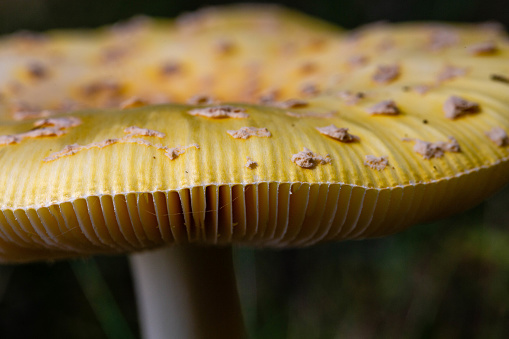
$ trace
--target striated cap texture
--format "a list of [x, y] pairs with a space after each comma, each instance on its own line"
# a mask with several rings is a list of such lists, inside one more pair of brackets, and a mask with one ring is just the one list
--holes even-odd
[[[236, 9], [216, 9], [190, 14], [173, 22], [138, 21], [90, 32], [53, 32], [41, 41], [11, 35], [0, 42], [0, 65], [5, 71], [25, 64], [6, 55], [22, 55], [36, 64], [2, 78], [2, 121], [0, 128], [0, 258], [4, 262], [40, 260], [104, 253], [123, 253], [170, 244], [196, 243], [226, 245], [233, 244], [263, 247], [305, 246], [325, 241], [377, 237], [397, 232], [413, 224], [452, 214], [477, 204], [509, 181], [509, 148], [506, 141], [509, 128], [509, 44], [505, 33], [480, 25], [407, 24], [366, 27], [349, 33], [280, 8], [270, 9], [267, 17], [261, 8], [247, 14]], [[123, 34], [146, 47], [120, 55], [113, 68], [98, 57]], [[60, 62], [48, 68], [33, 66], [50, 64], [58, 55]], [[38, 53], [32, 56], [33, 44], [44, 44]], [[75, 106], [55, 109], [64, 102], [72, 102]], [[14, 105], [32, 107], [23, 114]], [[107, 79], [90, 84], [86, 78]], [[22, 84], [18, 92], [11, 88], [13, 83]], [[154, 98], [161, 93], [167, 98], [158, 102]], [[256, 84], [245, 97], [253, 78]]]

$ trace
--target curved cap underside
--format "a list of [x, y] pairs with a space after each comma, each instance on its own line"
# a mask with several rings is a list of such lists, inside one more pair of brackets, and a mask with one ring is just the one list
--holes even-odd
[[[411, 225], [472, 207], [509, 181], [509, 95], [509, 46], [506, 35], [492, 27], [411, 24], [368, 27], [347, 34], [322, 23], [277, 9], [277, 15], [262, 22], [247, 15], [242, 18], [217, 10], [182, 31], [182, 23], [146, 22], [132, 28], [128, 40], [135, 45], [143, 41], [146, 51], [109, 50], [125, 32], [127, 27], [90, 32], [55, 33], [42, 41], [13, 36], [0, 43], [0, 67], [18, 70], [3, 80], [0, 134], [0, 208], [0, 260], [5, 261], [27, 261], [106, 253], [122, 253], [174, 243], [239, 244], [264, 247], [305, 246], [324, 241], [373, 237], [394, 233]], [[39, 56], [25, 57], [35, 44], [43, 44]], [[190, 52], [203, 49], [204, 44], [210, 49], [209, 57]], [[171, 54], [173, 50], [188, 51], [190, 59]], [[301, 40], [288, 41], [296, 30], [302, 31]], [[64, 101], [74, 103], [64, 110], [58, 109]], [[111, 53], [115, 67], [103, 58]], [[26, 55], [21, 63], [11, 55]], [[47, 66], [58, 59], [62, 67]]]

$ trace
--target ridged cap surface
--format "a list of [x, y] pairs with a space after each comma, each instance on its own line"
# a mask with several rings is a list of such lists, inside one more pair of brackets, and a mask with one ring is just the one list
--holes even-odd
[[[114, 38], [112, 29], [81, 33], [59, 33], [39, 42], [64, 49], [60, 68], [52, 65], [42, 77], [28, 80], [19, 94], [10, 91], [8, 84], [25, 79], [16, 74], [3, 80], [3, 121], [0, 127], [0, 259], [4, 261], [26, 261], [105, 253], [122, 253], [176, 243], [238, 244], [263, 247], [304, 246], [326, 241], [380, 236], [397, 232], [411, 225], [470, 208], [509, 181], [509, 95], [509, 44], [505, 35], [492, 27], [409, 24], [364, 28], [352, 33], [340, 33], [326, 25], [277, 8], [272, 23], [280, 34], [265, 34], [266, 20], [260, 31], [260, 12], [240, 17], [217, 9], [197, 28], [180, 33], [177, 23], [144, 24], [128, 36], [135, 40], [138, 33], [151, 38], [146, 42], [152, 53], [117, 61], [109, 74], [100, 66], [86, 77], [126, 83], [125, 88], [97, 86], [90, 102], [72, 90], [90, 84], [71, 74], [73, 65], [103, 50]], [[165, 50], [174, 52], [185, 41], [185, 51], [198, 50], [219, 36], [235, 40], [229, 55], [180, 57], [196, 70], [185, 75], [169, 66], [166, 83], [149, 72]], [[272, 50], [286, 42], [296, 29], [317, 42], [313, 45], [300, 44], [285, 57]], [[49, 95], [29, 96], [32, 86], [47, 89], [57, 100], [72, 99], [80, 109], [56, 112]], [[0, 45], [0, 67], [6, 67], [8, 53], [20, 53], [28, 47], [9, 36]], [[33, 100], [25, 105], [39, 107], [21, 122], [10, 105], [17, 100]], [[250, 75], [260, 80], [247, 97], [242, 97], [250, 80], [239, 72], [255, 62], [261, 67]], [[209, 70], [212, 80], [199, 90], [194, 81]], [[151, 95], [164, 93], [170, 103], [152, 103]], [[214, 100], [195, 98], [193, 104], [184, 104], [193, 95], [210, 95]], [[48, 55], [32, 56], [40, 63], [49, 62]], [[270, 89], [279, 93], [257, 103]]]

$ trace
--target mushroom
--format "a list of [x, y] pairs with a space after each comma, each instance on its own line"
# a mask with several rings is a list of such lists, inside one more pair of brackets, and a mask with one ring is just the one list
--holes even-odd
[[[300, 94], [303, 83], [317, 76], [324, 77], [334, 73], [333, 64], [309, 74], [298, 74], [299, 79], [282, 83], [280, 72], [289, 77], [302, 65], [302, 58], [309, 59], [325, 52], [332, 54], [335, 39], [343, 36], [339, 29], [331, 25], [295, 12], [274, 6], [244, 5], [221, 9], [205, 9], [179, 17], [176, 21], [144, 18], [100, 30], [80, 31], [55, 31], [41, 34], [45, 40], [29, 40], [17, 34], [8, 36], [0, 42], [0, 63], [4, 66], [0, 80], [0, 90], [5, 100], [0, 101], [0, 119], [14, 119], [18, 120], [34, 118], [34, 114], [18, 114], [22, 102], [25, 111], [62, 113], [78, 109], [101, 107], [118, 108], [142, 103], [157, 104], [175, 102], [202, 103], [228, 101], [257, 102], [262, 95], [270, 90], [283, 93], [277, 100], [289, 99]], [[27, 65], [44, 65], [44, 74], [36, 79], [27, 70]], [[296, 53], [291, 58], [282, 54], [289, 43], [289, 36], [299, 37], [290, 42]], [[282, 67], [273, 63], [282, 59], [286, 60]]]
[[[371, 77], [378, 65], [366, 65], [366, 69], [345, 67], [348, 89], [333, 83], [327, 89], [324, 75], [316, 75], [325, 88], [316, 96], [306, 99], [306, 105], [255, 105], [248, 103], [182, 105], [178, 104], [116, 108], [107, 107], [125, 95], [140, 97], [145, 89], [95, 81], [89, 104], [100, 109], [76, 111], [41, 122], [8, 120], [0, 124], [0, 140], [17, 140], [0, 145], [0, 188], [0, 261], [23, 262], [103, 254], [130, 253], [145, 338], [245, 337], [232, 265], [231, 247], [241, 245], [278, 248], [307, 246], [323, 242], [384, 236], [416, 224], [455, 213], [475, 205], [509, 181], [509, 148], [486, 137], [486, 133], [494, 128], [509, 129], [505, 83], [484, 83], [507, 58], [507, 47], [501, 43], [496, 54], [480, 58], [466, 53], [461, 60], [471, 71], [453, 81], [468, 81], [468, 94], [478, 105], [478, 113], [454, 120], [444, 118], [441, 107], [451, 94], [461, 96], [463, 87], [444, 82], [434, 95], [420, 95], [402, 90], [402, 82], [409, 85], [432, 81], [444, 66], [431, 49], [427, 57], [413, 34], [429, 35], [429, 26], [384, 26], [394, 37], [393, 47], [385, 54], [379, 64], [398, 64], [398, 77], [385, 84], [374, 84]], [[351, 49], [352, 40], [341, 40], [333, 47], [375, 58], [380, 37], [364, 30]], [[282, 11], [273, 23], [297, 27], [289, 18], [306, 22], [303, 32], [326, 39], [340, 35], [311, 21]], [[180, 34], [192, 34], [199, 40], [199, 31], [223, 16], [235, 23], [235, 10], [200, 17]], [[426, 140], [426, 146], [443, 147], [451, 137], [455, 142], [454, 152], [442, 152], [441, 156], [423, 157], [406, 140]], [[317, 132], [317, 128], [330, 125], [355, 130], [356, 142], [345, 143]], [[363, 113], [364, 109], [384, 100], [397, 101], [399, 114], [376, 117]], [[247, 127], [270, 132], [266, 137], [233, 138], [226, 131], [237, 131]], [[360, 103], [347, 103], [335, 94], [340, 90], [365, 93]], [[50, 135], [41, 130], [51, 122], [64, 120], [78, 122]], [[241, 51], [240, 47], [217, 57], [217, 67], [225, 64]], [[219, 86], [206, 88], [212, 92], [239, 86], [232, 77]], [[468, 28], [458, 29], [458, 36], [467, 40], [478, 38]], [[170, 94], [184, 101], [198, 93], [180, 93], [175, 89]], [[161, 85], [158, 79], [139, 81], [153, 90]], [[266, 73], [297, 60], [287, 56]], [[463, 53], [461, 46], [447, 46], [445, 53]], [[239, 21], [259, 23], [252, 12]], [[298, 86], [290, 89], [296, 103], [300, 102]], [[33, 99], [44, 109], [50, 108], [43, 97]], [[233, 90], [229, 102], [241, 97], [241, 92]], [[398, 49], [406, 53], [403, 61], [395, 54]], [[238, 28], [250, 33], [253, 23]], [[69, 78], [55, 85], [67, 88]], [[34, 137], [19, 137], [35, 130]], [[337, 53], [319, 48], [321, 54]], [[18, 98], [16, 93], [7, 94], [10, 99]], [[280, 79], [272, 78], [271, 89]], [[257, 166], [246, 166], [247, 159]], [[315, 43], [305, 47], [314, 51]]]

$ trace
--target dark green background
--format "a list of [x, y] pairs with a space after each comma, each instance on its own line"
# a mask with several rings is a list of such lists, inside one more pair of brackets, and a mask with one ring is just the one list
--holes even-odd
[[[4, 33], [19, 29], [34, 29], [90, 27], [109, 23], [141, 13], [153, 16], [172, 17], [184, 11], [194, 10], [203, 6], [228, 3], [232, 3], [236, 1], [211, 1], [207, 2], [194, 0], [182, 1], [142, 0], [0, 0], [0, 32]], [[278, 2], [313, 15], [335, 22], [347, 28], [351, 28], [364, 23], [381, 20], [397, 21], [426, 20], [469, 21], [469, 22], [495, 20], [503, 23], [507, 26], [509, 22], [509, 2], [505, 0], [387, 0], [380, 1], [370, 0], [339, 0], [335, 1], [319, 0], [297, 0]], [[254, 3], [261, 1], [248, 1]]]
[[[467, 213], [432, 224], [417, 226], [401, 234], [382, 239], [321, 245], [314, 248], [284, 251], [236, 249], [237, 272], [247, 326], [252, 338], [509, 338], [509, 190], [505, 189], [494, 198]], [[0, 267], [0, 338], [121, 338], [138, 337], [138, 325], [134, 298], [127, 260], [123, 257], [104, 257], [76, 261]], [[141, 13], [165, 17], [219, 2], [182, 1], [56, 0], [0, 0], [0, 32], [7, 33], [22, 29], [41, 30], [55, 28], [95, 27]], [[289, 1], [292, 7], [337, 23], [348, 28], [373, 21], [439, 20], [476, 22], [496, 20], [509, 27], [509, 3], [505, 1], [458, 0], [358, 1], [315, 1]]]

